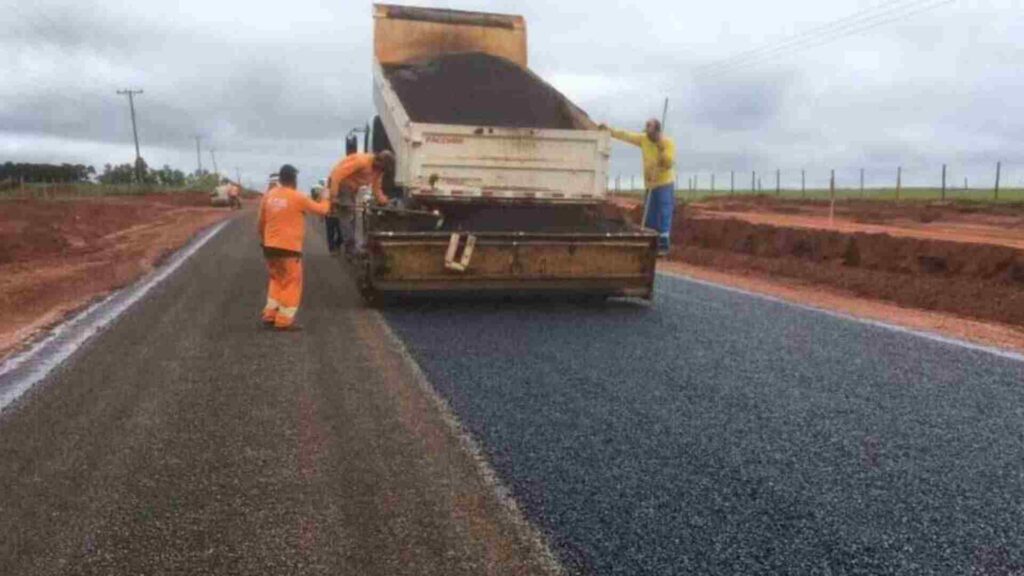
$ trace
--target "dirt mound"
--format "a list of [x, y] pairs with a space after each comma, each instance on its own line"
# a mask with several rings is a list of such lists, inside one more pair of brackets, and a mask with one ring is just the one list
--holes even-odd
[[561, 129], [584, 129], [575, 114], [581, 114], [562, 94], [531, 72], [508, 60], [482, 53], [463, 53], [446, 55], [426, 62], [388, 66], [384, 71], [412, 120], [416, 122], [483, 126]]
[[182, 193], [178, 194], [156, 194], [128, 197], [60, 198], [53, 200], [23, 199], [0, 201], [0, 264], [4, 264], [59, 256], [63, 257], [82, 256], [103, 249], [116, 240], [107, 237], [113, 234], [153, 220], [171, 211], [186, 207], [207, 207], [209, 202], [207, 194]]
[[708, 267], [749, 271], [804, 280], [849, 291], [861, 296], [892, 301], [904, 306], [941, 311], [1024, 326], [1024, 252], [1010, 247], [896, 237], [885, 234], [847, 233], [825, 230], [777, 227], [734, 219], [696, 217], [682, 206], [675, 218], [673, 259]]

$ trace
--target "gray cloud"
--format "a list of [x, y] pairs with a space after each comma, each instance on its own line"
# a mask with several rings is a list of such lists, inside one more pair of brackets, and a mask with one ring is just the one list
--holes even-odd
[[[531, 65], [597, 119], [628, 128], [639, 128], [644, 118], [660, 114], [663, 97], [671, 97], [669, 129], [679, 142], [681, 171], [813, 170], [818, 174], [832, 167], [883, 174], [901, 162], [924, 174], [944, 161], [982, 177], [996, 159], [1024, 166], [1020, 143], [1024, 137], [1024, 88], [1019, 79], [1019, 62], [1024, 60], [1024, 23], [1009, 1], [982, 0], [762, 63], [713, 81], [692, 76], [694, 67], [851, 13], [861, 6], [854, 0], [810, 4], [789, 0], [763, 6], [732, 0], [682, 10], [666, 0], [637, 5], [597, 4], [583, 0], [567, 0], [556, 7], [539, 0], [460, 3], [429, 1], [425, 4], [525, 14], [528, 22]], [[311, 0], [294, 0], [287, 7], [193, 1], [116, 4], [100, 0], [27, 3], [4, 0], [15, 23], [0, 29], [0, 68], [8, 72], [0, 86], [0, 152], [19, 159], [99, 163], [130, 161], [130, 125], [125, 101], [114, 92], [128, 86], [146, 89], [138, 101], [140, 136], [147, 161], [191, 167], [194, 163], [193, 134], [219, 149], [218, 158], [251, 174], [264, 174], [286, 160], [299, 164], [307, 184], [330, 167], [347, 129], [364, 123], [373, 113], [370, 91], [371, 29], [370, 2], [324, 4]], [[638, 174], [640, 158], [633, 148], [616, 145], [611, 173]], [[794, 13], [806, 20], [793, 27]]]

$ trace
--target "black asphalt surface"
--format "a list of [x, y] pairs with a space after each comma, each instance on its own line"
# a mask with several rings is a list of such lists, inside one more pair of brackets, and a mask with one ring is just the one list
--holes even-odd
[[615, 301], [606, 306], [524, 303], [421, 303], [388, 310], [386, 316], [431, 380], [476, 438], [531, 520], [539, 525], [570, 572], [589, 574], [1024, 574], [1024, 363], [985, 353], [673, 278], [659, 276], [655, 306]]
[[553, 567], [538, 539], [501, 501], [392, 340], [378, 315], [363, 308], [350, 280], [325, 253], [319, 220], [307, 239], [303, 332], [284, 334], [263, 330], [258, 317], [265, 298], [266, 275], [251, 213], [231, 223], [166, 280], [0, 416], [0, 576], [46, 574], [218, 575], [349, 574], [359, 575], [546, 574]]

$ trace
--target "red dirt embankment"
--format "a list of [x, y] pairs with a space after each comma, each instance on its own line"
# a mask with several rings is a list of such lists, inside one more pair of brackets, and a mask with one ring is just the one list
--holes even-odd
[[681, 206], [675, 217], [671, 259], [714, 270], [795, 280], [867, 298], [889, 301], [906, 307], [944, 312], [966, 317], [1024, 327], [1024, 251], [1010, 246], [918, 238], [886, 234], [758, 224], [737, 218], [706, 214]]
[[227, 208], [209, 208], [207, 194], [179, 193], [126, 197], [44, 200], [33, 199], [0, 201], [0, 359], [39, 330], [60, 320], [63, 316], [116, 289], [131, 283], [154, 268], [163, 258], [184, 244], [199, 231], [231, 215]]
[[830, 219], [830, 207], [827, 201], [798, 201], [754, 196], [747, 198], [732, 197], [708, 199], [688, 205], [697, 214], [722, 218], [735, 218], [755, 224], [764, 224], [792, 228], [828, 229], [851, 233], [862, 232], [889, 234], [895, 236], [973, 243], [1004, 245], [1024, 250], [1024, 206], [1011, 204], [1000, 204], [921, 202], [884, 202], [864, 200], [845, 200], [834, 205], [834, 217]]

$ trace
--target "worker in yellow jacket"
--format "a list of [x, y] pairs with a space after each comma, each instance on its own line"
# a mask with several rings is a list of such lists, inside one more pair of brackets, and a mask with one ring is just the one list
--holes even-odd
[[[646, 122], [644, 133], [638, 133], [609, 129], [613, 138], [641, 147], [643, 162], [645, 187], [649, 192], [645, 209], [647, 216], [643, 226], [656, 230], [659, 234], [658, 249], [660, 255], [666, 255], [670, 247], [670, 239], [675, 201], [675, 146], [673, 141], [662, 133], [662, 125], [658, 119], [651, 119]], [[608, 129], [603, 123], [600, 129]]]
[[305, 213], [326, 215], [330, 207], [331, 197], [325, 194], [318, 202], [296, 190], [297, 171], [292, 165], [284, 165], [279, 172], [279, 185], [265, 193], [260, 206], [258, 223], [262, 246], [269, 274], [268, 294], [262, 317], [264, 324], [280, 330], [295, 329], [294, 320], [301, 301], [303, 282], [302, 257], [305, 228]]

